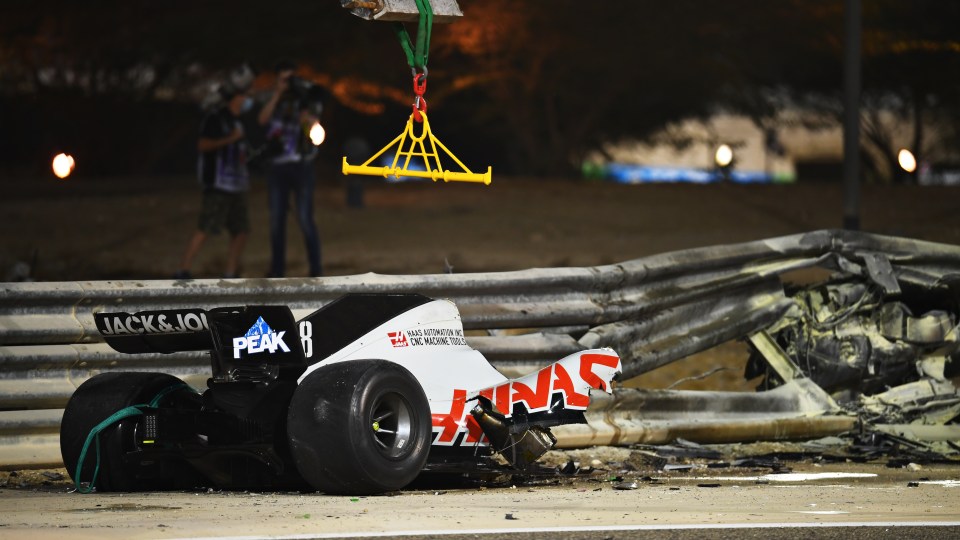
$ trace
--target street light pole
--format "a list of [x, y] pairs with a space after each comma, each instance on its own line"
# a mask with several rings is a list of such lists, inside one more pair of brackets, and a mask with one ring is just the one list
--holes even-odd
[[844, 0], [845, 27], [844, 32], [844, 97], [843, 150], [844, 159], [843, 170], [843, 229], [860, 230], [860, 168], [859, 145], [860, 121], [859, 112], [861, 85], [861, 0]]

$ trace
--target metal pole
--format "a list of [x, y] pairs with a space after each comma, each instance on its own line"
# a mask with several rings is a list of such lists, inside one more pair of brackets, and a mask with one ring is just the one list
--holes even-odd
[[861, 87], [861, 0], [844, 0], [845, 23], [844, 40], [844, 113], [843, 136], [844, 172], [843, 207], [843, 228], [850, 230], [860, 230], [860, 173], [859, 150], [859, 106]]

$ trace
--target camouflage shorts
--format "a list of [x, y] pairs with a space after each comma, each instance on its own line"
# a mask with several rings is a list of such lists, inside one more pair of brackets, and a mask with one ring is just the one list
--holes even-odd
[[198, 222], [198, 229], [209, 234], [217, 234], [225, 227], [231, 235], [249, 232], [249, 223], [246, 193], [232, 193], [216, 190], [205, 190], [203, 196], [202, 208]]

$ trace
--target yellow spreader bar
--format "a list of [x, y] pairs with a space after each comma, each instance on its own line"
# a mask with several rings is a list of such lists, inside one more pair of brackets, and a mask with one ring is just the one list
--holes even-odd
[[[447, 183], [452, 181], [482, 183], [488, 186], [492, 180], [492, 166], [484, 173], [473, 173], [432, 134], [426, 112], [420, 111], [423, 121], [423, 131], [418, 137], [414, 132], [414, 117], [412, 113], [408, 119], [405, 129], [401, 134], [361, 165], [349, 165], [346, 157], [343, 158], [342, 173], [348, 175], [353, 174], [399, 178], [404, 177], [428, 178], [434, 181], [442, 180]], [[460, 167], [462, 171], [452, 171], [443, 169], [439, 155], [438, 148], [442, 150]], [[395, 146], [396, 150], [391, 166], [373, 166], [369, 165]], [[426, 170], [417, 170], [409, 169], [410, 162], [413, 157], [421, 158]]]

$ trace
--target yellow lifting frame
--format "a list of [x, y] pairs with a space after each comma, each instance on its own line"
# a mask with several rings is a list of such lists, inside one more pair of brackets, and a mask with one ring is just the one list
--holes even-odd
[[[431, 179], [435, 182], [439, 180], [446, 182], [456, 181], [490, 184], [492, 180], [492, 167], [488, 166], [486, 173], [473, 173], [432, 134], [426, 112], [418, 111], [422, 117], [423, 129], [419, 138], [414, 132], [414, 114], [410, 116], [403, 132], [391, 142], [361, 165], [350, 165], [343, 156], [342, 173], [346, 175], [353, 174], [399, 178], [403, 176]], [[443, 170], [438, 152], [438, 147], [459, 165], [462, 172]], [[369, 165], [395, 145], [396, 151], [391, 166], [373, 166]], [[423, 159], [426, 171], [408, 169], [412, 156], [417, 156]], [[424, 143], [425, 139], [429, 140], [430, 151], [428, 152]], [[403, 155], [402, 166], [397, 167]]]

